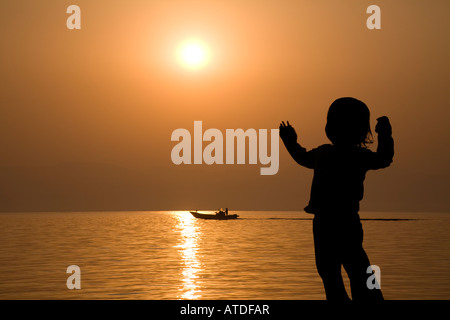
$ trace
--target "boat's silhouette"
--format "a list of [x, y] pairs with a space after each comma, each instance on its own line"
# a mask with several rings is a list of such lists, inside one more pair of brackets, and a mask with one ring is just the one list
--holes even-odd
[[223, 220], [235, 219], [239, 217], [238, 216], [237, 214], [228, 214], [228, 210], [226, 211], [221, 210], [213, 214], [202, 213], [195, 211], [190, 211], [190, 212], [195, 218], [204, 219]]

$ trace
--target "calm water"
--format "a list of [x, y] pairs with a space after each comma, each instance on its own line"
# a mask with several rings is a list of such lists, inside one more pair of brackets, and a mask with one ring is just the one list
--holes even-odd
[[[322, 284], [315, 268], [311, 215], [295, 212], [236, 212], [241, 216], [239, 220], [220, 221], [196, 220], [187, 211], [181, 212], [97, 212], [75, 213], [0, 213], [0, 299], [257, 299], [325, 299]], [[381, 286], [386, 299], [450, 299], [450, 214], [386, 213], [365, 213], [361, 215], [365, 232], [364, 246], [372, 263], [381, 267]], [[68, 275], [65, 271], [69, 265], [78, 265], [81, 270], [81, 290], [70, 290], [65, 286]]]

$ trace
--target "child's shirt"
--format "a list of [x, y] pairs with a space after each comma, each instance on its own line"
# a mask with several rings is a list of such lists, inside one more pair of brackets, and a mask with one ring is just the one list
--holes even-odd
[[359, 202], [363, 199], [364, 189], [363, 183], [367, 171], [388, 167], [392, 161], [394, 152], [393, 147], [393, 139], [390, 137], [379, 137], [377, 152], [374, 152], [366, 148], [357, 146], [339, 146], [328, 144], [323, 145], [309, 151], [297, 144], [286, 147], [296, 162], [303, 166], [314, 170], [314, 175], [311, 190], [310, 200], [308, 205], [305, 209], [306, 212], [325, 217], [329, 217], [335, 213], [356, 214], [359, 210]]

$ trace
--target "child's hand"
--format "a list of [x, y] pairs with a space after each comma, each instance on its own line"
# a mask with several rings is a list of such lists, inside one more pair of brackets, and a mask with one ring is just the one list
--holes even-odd
[[392, 135], [392, 130], [391, 125], [389, 121], [388, 117], [384, 116], [381, 117], [376, 120], [378, 121], [375, 128], [375, 132], [379, 134], [388, 136]]
[[294, 128], [290, 125], [288, 121], [287, 122], [287, 126], [284, 122], [284, 121], [280, 124], [279, 129], [279, 131], [280, 137], [286, 145], [286, 143], [296, 143], [297, 141], [297, 135]]

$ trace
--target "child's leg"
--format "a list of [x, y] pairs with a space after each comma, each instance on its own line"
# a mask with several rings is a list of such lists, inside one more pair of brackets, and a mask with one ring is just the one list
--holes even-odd
[[346, 291], [345, 288], [341, 272], [341, 259], [339, 256], [340, 249], [335, 245], [339, 242], [336, 239], [336, 234], [333, 230], [333, 228], [329, 223], [320, 222], [315, 219], [313, 223], [314, 243], [315, 248], [316, 266], [319, 274], [322, 279], [324, 286], [327, 300], [350, 300]]
[[370, 264], [368, 257], [362, 245], [363, 237], [363, 230], [360, 222], [357, 223], [345, 233], [347, 234], [346, 241], [347, 242], [346, 249], [343, 254], [343, 265], [349, 277], [352, 295], [352, 300], [382, 300], [383, 296], [380, 289], [372, 288], [371, 290], [367, 285], [367, 280], [372, 274], [366, 272]]
[[327, 300], [350, 300], [346, 291], [345, 288], [341, 272], [341, 264], [336, 261], [330, 261], [331, 259], [321, 257], [316, 254], [316, 264], [318, 272], [323, 282], [326, 296]]

